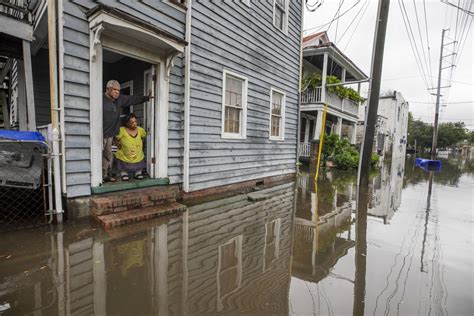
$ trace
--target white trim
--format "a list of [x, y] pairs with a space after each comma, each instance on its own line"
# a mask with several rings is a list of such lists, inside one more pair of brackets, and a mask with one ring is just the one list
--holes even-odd
[[168, 138], [169, 94], [169, 82], [166, 78], [166, 56], [156, 67], [157, 83], [155, 89], [155, 96], [158, 96], [158, 100], [155, 100], [155, 119], [155, 131], [155, 156], [158, 161], [158, 172], [155, 171], [155, 178], [166, 178], [168, 175]]
[[[103, 30], [102, 22], [114, 18], [103, 14], [99, 14], [93, 18], [89, 24], [90, 26], [90, 96], [91, 104], [96, 105], [95, 109], [90, 109], [91, 114], [90, 119], [91, 151], [91, 187], [99, 186], [102, 182], [102, 151], [103, 133], [102, 118], [103, 114], [102, 103], [103, 93], [102, 89], [103, 69], [103, 48], [127, 56], [147, 62], [155, 66], [158, 82], [155, 86], [154, 95], [158, 97], [155, 100], [154, 115], [155, 119], [154, 126], [155, 135], [153, 137], [155, 162], [158, 159], [158, 173], [155, 166], [154, 178], [168, 178], [168, 140], [169, 82], [167, 79], [166, 67], [169, 56], [164, 56], [157, 51], [146, 50], [112, 37], [107, 34], [102, 34], [96, 31]], [[114, 21], [113, 25], [117, 25], [134, 29], [140, 32], [148, 32], [124, 21]], [[183, 46], [180, 46], [176, 50], [182, 52]]]
[[142, 27], [129, 22], [123, 20], [107, 13], [100, 11], [93, 16], [89, 18], [89, 23], [90, 29], [94, 29], [95, 27], [107, 25], [106, 29], [110, 29], [108, 26], [125, 28], [147, 36], [150, 39], [156, 39], [174, 49], [180, 52], [184, 52], [184, 45], [176, 42], [172, 40], [168, 39]]
[[103, 137], [103, 123], [102, 119], [103, 115], [102, 97], [103, 75], [103, 53], [101, 42], [95, 43], [95, 32], [92, 28], [90, 31], [90, 103], [90, 142], [91, 164], [91, 187], [98, 187], [102, 182], [102, 159]]
[[[248, 78], [234, 72], [225, 69], [223, 70], [222, 91], [222, 111], [221, 133], [221, 137], [225, 139], [246, 139], [247, 115], [247, 109], [248, 87]], [[242, 89], [242, 116], [240, 122], [240, 133], [226, 133], [224, 127], [225, 129], [225, 99], [226, 83], [226, 79], [227, 75], [243, 80]]]
[[[272, 87], [270, 90], [270, 109], [269, 134], [269, 138], [270, 140], [279, 141], [283, 141], [285, 137], [285, 122], [286, 122], [285, 118], [286, 98], [286, 93], [280, 90], [276, 89]], [[279, 136], [272, 136], [272, 126], [271, 121], [272, 115], [273, 97], [273, 93], [275, 92], [282, 95], [282, 99], [281, 118]]]
[[185, 55], [184, 84], [184, 135], [183, 170], [183, 192], [190, 192], [189, 170], [190, 150], [190, 111], [191, 103], [190, 99], [191, 85], [190, 81], [191, 73], [191, 43], [192, 39], [191, 35], [192, 23], [192, 0], [188, 0], [188, 9], [186, 15], [186, 31], [185, 38], [188, 44], [185, 48]]

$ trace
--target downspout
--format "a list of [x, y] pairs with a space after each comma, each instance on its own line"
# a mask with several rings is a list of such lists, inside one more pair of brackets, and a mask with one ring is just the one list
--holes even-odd
[[297, 168], [296, 169], [298, 175], [299, 173], [299, 161], [300, 151], [301, 117], [301, 103], [302, 73], [303, 65], [302, 61], [303, 57], [303, 32], [304, 16], [304, 12], [305, 2], [301, 0], [301, 13], [300, 36], [300, 46], [299, 67], [298, 90], [298, 94], [297, 107], [298, 111], [297, 115], [298, 119], [297, 120], [297, 135], [296, 158], [296, 164]]
[[56, 213], [58, 223], [62, 223], [62, 212], [63, 214], [61, 195], [61, 180], [59, 140], [60, 135], [58, 123], [58, 102], [57, 97], [58, 93], [57, 80], [57, 47], [56, 43], [57, 39], [56, 32], [56, 5], [55, 0], [48, 0], [48, 38], [49, 60], [50, 99], [51, 113], [51, 121], [53, 136], [52, 144], [53, 142], [52, 154], [54, 175], [55, 215]]
[[184, 138], [183, 181], [183, 192], [189, 192], [189, 161], [190, 151], [189, 153], [190, 144], [189, 140], [190, 136], [190, 79], [191, 71], [190, 73], [191, 61], [191, 44], [192, 4], [192, 0], [188, 0], [188, 6], [186, 14], [186, 28], [185, 39], [188, 44], [185, 48], [185, 72], [184, 77], [185, 81], [184, 94]]
[[67, 189], [66, 182], [66, 172], [65, 139], [65, 133], [64, 92], [64, 15], [64, 11], [63, 0], [58, 0], [57, 20], [58, 22], [58, 51], [59, 55], [58, 57], [59, 71], [58, 75], [59, 87], [59, 121], [61, 140], [61, 172], [62, 194], [66, 194]]

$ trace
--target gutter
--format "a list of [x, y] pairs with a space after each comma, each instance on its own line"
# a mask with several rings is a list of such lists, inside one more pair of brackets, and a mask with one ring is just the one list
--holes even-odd
[[192, 0], [188, 0], [188, 8], [186, 14], [186, 27], [185, 40], [188, 44], [185, 48], [185, 72], [184, 79], [185, 77], [184, 104], [184, 137], [183, 170], [183, 192], [189, 192], [189, 159], [190, 151], [189, 153], [190, 143], [189, 139], [190, 137], [190, 79], [191, 71], [190, 73], [191, 61], [191, 46], [192, 12]]
[[299, 72], [298, 85], [298, 89], [297, 98], [298, 96], [297, 105], [298, 112], [297, 117], [297, 134], [296, 159], [297, 173], [299, 173], [299, 161], [300, 145], [301, 113], [301, 96], [302, 84], [303, 58], [303, 41], [304, 37], [303, 35], [304, 13], [305, 3], [303, 0], [301, 3], [301, 12], [300, 35], [300, 49]]
[[57, 20], [58, 22], [58, 45], [59, 43], [58, 52], [59, 54], [58, 58], [59, 70], [58, 78], [59, 84], [59, 120], [61, 143], [61, 167], [62, 189], [62, 194], [67, 194], [66, 175], [65, 138], [65, 128], [64, 93], [64, 13], [63, 0], [58, 0]]

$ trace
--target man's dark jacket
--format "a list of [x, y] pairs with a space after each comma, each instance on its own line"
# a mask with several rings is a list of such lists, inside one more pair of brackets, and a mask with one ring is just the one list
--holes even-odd
[[120, 116], [122, 108], [146, 102], [150, 99], [148, 96], [121, 95], [120, 95], [118, 99], [114, 101], [107, 97], [104, 93], [103, 98], [103, 137], [106, 138], [113, 137], [118, 134], [120, 126]]

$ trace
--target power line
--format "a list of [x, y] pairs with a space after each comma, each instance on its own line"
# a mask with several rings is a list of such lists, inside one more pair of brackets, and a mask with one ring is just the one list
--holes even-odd
[[[337, 12], [336, 14], [331, 21], [328, 22], [317, 26], [302, 30], [305, 32], [312, 30], [319, 30], [323, 28], [328, 25], [329, 25], [328, 30], [330, 26], [336, 19], [342, 18], [341, 17], [343, 16], [355, 7], [361, 0], [358, 0], [356, 4], [355, 4], [347, 10], [343, 12], [339, 15], [337, 17]], [[339, 13], [341, 7], [339, 7], [338, 10]]]

